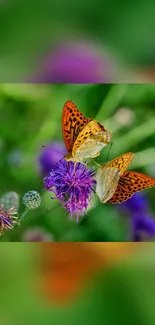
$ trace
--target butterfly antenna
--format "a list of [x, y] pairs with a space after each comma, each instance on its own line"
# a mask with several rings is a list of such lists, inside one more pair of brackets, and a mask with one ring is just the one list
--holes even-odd
[[112, 148], [113, 142], [110, 143], [109, 151], [107, 156], [106, 165], [109, 159], [110, 153]]
[[98, 167], [102, 167], [93, 159], [93, 156], [92, 158], [90, 154], [89, 159], [91, 159]]
[[60, 154], [65, 155], [66, 153], [59, 151], [48, 146], [43, 145], [42, 148], [46, 148], [50, 150], [54, 151]]
[[89, 158], [98, 166], [96, 167], [101, 167], [101, 165], [96, 162], [93, 158]]

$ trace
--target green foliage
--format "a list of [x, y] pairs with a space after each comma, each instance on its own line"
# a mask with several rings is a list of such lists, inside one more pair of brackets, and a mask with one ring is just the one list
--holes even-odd
[[155, 5], [154, 1], [150, 1], [147, 5], [145, 0], [141, 0], [136, 3], [127, 1], [117, 1], [117, 6], [114, 0], [104, 3], [100, 0], [96, 2], [84, 1], [73, 2], [69, 1], [62, 2], [58, 1], [52, 2], [48, 0], [43, 2], [39, 1], [22, 1], [22, 3], [17, 0], [12, 3], [3, 0], [0, 9], [0, 29], [1, 47], [0, 60], [1, 82], [17, 82], [26, 78], [30, 75], [34, 75], [39, 69], [38, 64], [39, 59], [49, 51], [58, 40], [76, 39], [76, 37], [94, 40], [103, 48], [110, 49], [111, 53], [123, 64], [138, 66], [147, 66], [154, 65], [154, 52], [152, 32], [155, 28], [154, 15]]

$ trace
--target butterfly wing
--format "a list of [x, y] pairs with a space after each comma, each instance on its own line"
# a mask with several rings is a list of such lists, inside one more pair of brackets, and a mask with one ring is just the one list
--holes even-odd
[[142, 173], [131, 171], [125, 171], [123, 175], [124, 176], [121, 176], [119, 181], [118, 184], [117, 189], [113, 196], [107, 203], [111, 203], [113, 204], [117, 203], [121, 203], [129, 199], [135, 193], [148, 188], [155, 186], [155, 179]]
[[75, 141], [80, 133], [90, 120], [91, 119], [86, 118], [79, 110], [77, 107], [72, 101], [68, 100], [64, 105], [62, 115], [62, 131], [65, 144], [68, 151], [69, 152], [71, 152]]
[[120, 176], [123, 175], [123, 174], [132, 161], [134, 157], [134, 154], [131, 152], [127, 152], [129, 153], [126, 153], [114, 159], [105, 165], [103, 165], [103, 168], [112, 167], [118, 168], [119, 169], [121, 173], [120, 172]]
[[120, 170], [117, 168], [112, 167], [108, 167], [103, 169], [99, 168], [96, 175], [96, 194], [99, 196], [101, 203], [104, 203], [108, 201], [114, 194], [117, 188], [120, 177]]
[[98, 122], [91, 120], [83, 129], [79, 134], [73, 146], [73, 150], [72, 151], [73, 157], [75, 157], [79, 159], [79, 160], [87, 158], [94, 157], [98, 156], [102, 148], [107, 145], [110, 141], [112, 136], [110, 132], [106, 130], [105, 129], [103, 125]]
[[96, 188], [96, 193], [99, 197], [102, 204], [110, 200], [113, 196], [116, 191], [120, 177], [125, 171], [128, 166], [131, 162], [134, 156], [134, 154], [130, 152], [129, 152], [114, 159], [105, 165], [102, 165], [99, 169], [96, 175], [96, 179], [97, 183]]

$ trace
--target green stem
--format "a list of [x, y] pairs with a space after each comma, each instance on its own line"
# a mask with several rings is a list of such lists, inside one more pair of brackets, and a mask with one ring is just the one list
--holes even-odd
[[26, 209], [21, 216], [17, 224], [17, 226], [22, 224], [20, 223], [22, 222], [29, 211], [29, 210], [27, 207]]

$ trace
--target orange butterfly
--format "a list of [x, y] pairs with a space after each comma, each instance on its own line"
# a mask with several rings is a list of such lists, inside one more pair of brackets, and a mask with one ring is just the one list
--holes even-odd
[[64, 105], [62, 116], [62, 130], [65, 144], [68, 151], [68, 154], [64, 157], [66, 160], [81, 161], [86, 158], [93, 158], [99, 156], [100, 152], [110, 141], [112, 137], [111, 133], [105, 129], [103, 125], [98, 122], [84, 116], [72, 101], [67, 101]]
[[100, 199], [102, 203], [110, 203], [112, 204], [121, 203], [131, 198], [133, 194], [139, 191], [155, 186], [155, 179], [151, 177], [141, 173], [132, 171], [126, 171], [126, 169], [131, 162], [134, 156], [134, 153], [127, 153], [116, 158], [110, 162], [106, 165], [102, 165], [99, 169], [96, 176], [97, 182], [96, 192]]

